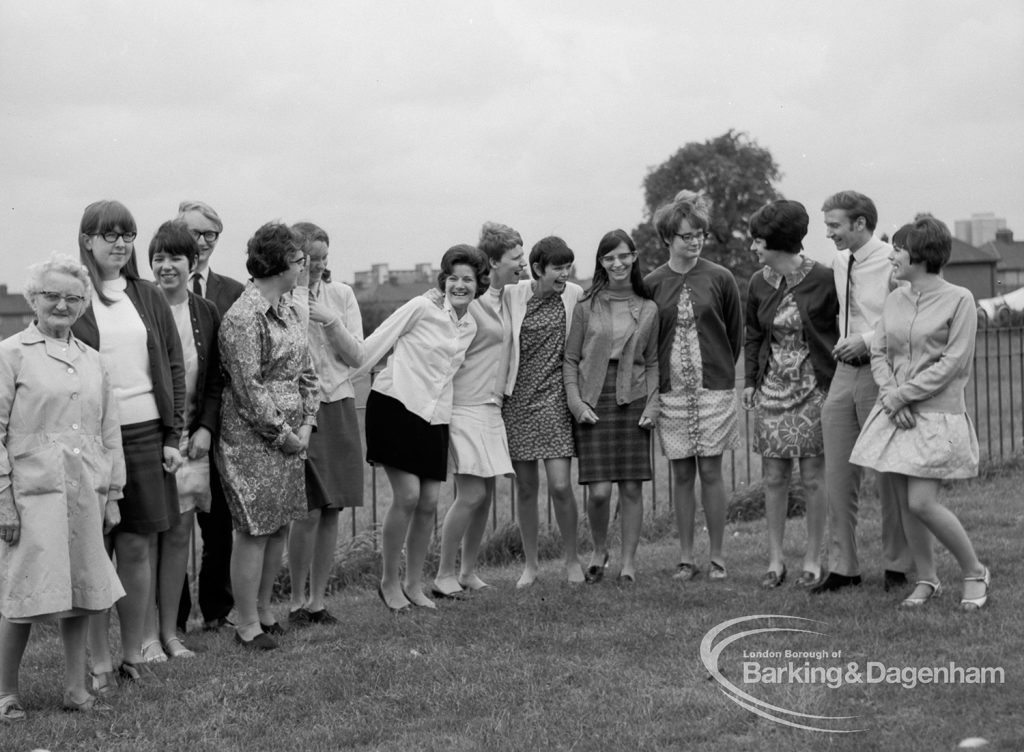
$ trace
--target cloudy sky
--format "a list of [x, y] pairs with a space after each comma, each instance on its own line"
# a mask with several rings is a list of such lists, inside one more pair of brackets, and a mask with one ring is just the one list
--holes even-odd
[[186, 198], [203, 199], [218, 209], [226, 225], [212, 266], [244, 278], [244, 245], [256, 227], [270, 219], [316, 221], [331, 234], [331, 265], [341, 279], [382, 260], [399, 269], [438, 259], [450, 244], [475, 241], [482, 221], [497, 220], [518, 228], [529, 245], [545, 234], [561, 234], [577, 252], [580, 274], [590, 276], [597, 239], [610, 228], [632, 229], [643, 217], [642, 177], [683, 145], [738, 129], [772, 152], [784, 175], [779, 190], [807, 205], [813, 218], [807, 247], [815, 257], [829, 254], [818, 210], [825, 195], [850, 187], [872, 195], [880, 209], [880, 230], [890, 231], [923, 210], [948, 221], [992, 211], [1024, 238], [1024, 3], [1014, 0], [811, 1], [613, 2], [603, 0], [438, 2], [251, 0], [194, 2], [0, 0], [0, 280], [20, 290], [26, 264], [55, 250], [74, 252], [82, 208], [98, 198], [118, 198], [134, 211], [143, 255], [154, 230]]

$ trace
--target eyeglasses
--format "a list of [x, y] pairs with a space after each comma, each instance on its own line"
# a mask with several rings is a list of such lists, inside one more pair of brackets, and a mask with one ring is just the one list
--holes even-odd
[[74, 306], [82, 304], [85, 300], [84, 296], [76, 295], [67, 295], [51, 291], [41, 291], [37, 293], [49, 304], [56, 305], [63, 300], [68, 306]]
[[197, 241], [201, 238], [205, 240], [209, 245], [217, 241], [219, 237], [219, 232], [215, 231], [206, 231], [190, 230], [192, 236]]
[[687, 234], [674, 233], [674, 236], [682, 240], [684, 244], [699, 244], [703, 243], [707, 236], [707, 233], [703, 232], [696, 233], [685, 233]]
[[132, 243], [137, 236], [137, 232], [123, 232], [119, 233], [115, 231], [111, 231], [103, 233], [96, 233], [97, 236], [102, 237], [104, 241], [111, 244], [116, 243], [119, 237], [123, 239], [125, 243]]
[[636, 256], [636, 252], [628, 252], [630, 253], [618, 254], [615, 255], [607, 254], [601, 257], [601, 262], [603, 266], [610, 267], [618, 264], [622, 264], [624, 265], [630, 263]]

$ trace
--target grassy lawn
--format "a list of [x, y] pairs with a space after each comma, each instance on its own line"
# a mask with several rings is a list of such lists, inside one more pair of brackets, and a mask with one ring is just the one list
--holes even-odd
[[[731, 577], [723, 582], [695, 581], [684, 586], [669, 579], [677, 550], [671, 536], [643, 542], [638, 584], [622, 588], [615, 583], [617, 555], [605, 582], [594, 586], [568, 587], [556, 562], [546, 561], [540, 582], [528, 591], [515, 591], [518, 564], [480, 572], [495, 587], [461, 602], [443, 602], [438, 612], [391, 616], [370, 589], [346, 588], [331, 598], [330, 607], [343, 620], [339, 628], [313, 627], [287, 634], [279, 651], [254, 656], [230, 644], [231, 634], [190, 634], [188, 640], [200, 657], [158, 666], [163, 685], [119, 693], [112, 716], [94, 717], [60, 712], [61, 651], [54, 627], [36, 628], [22, 670], [22, 695], [31, 716], [26, 724], [0, 728], [1, 750], [688, 750], [950, 750], [964, 737], [986, 737], [989, 749], [1024, 749], [1023, 660], [1024, 595], [1012, 583], [1019, 572], [1023, 514], [1019, 497], [1024, 474], [1020, 469], [947, 489], [946, 498], [961, 517], [994, 575], [990, 606], [973, 616], [958, 613], [958, 571], [948, 553], [940, 557], [940, 576], [949, 588], [935, 604], [913, 614], [895, 610], [899, 595], [883, 593], [878, 567], [879, 531], [877, 504], [869, 501], [860, 527], [866, 583], [854, 592], [811, 597], [788, 586], [767, 593], [757, 588], [767, 557], [762, 521], [731, 524], [726, 550]], [[743, 650], [830, 651], [821, 667], [875, 661], [890, 667], [972, 666], [1003, 668], [1004, 684], [855, 684], [743, 683]], [[719, 664], [727, 678], [752, 696], [778, 706], [820, 716], [855, 716], [846, 721], [815, 721], [820, 727], [864, 730], [847, 734], [804, 731], [766, 720], [732, 703], [702, 663], [699, 646], [706, 633], [724, 620], [761, 614], [811, 618], [818, 635], [781, 632], [748, 636], [725, 649]], [[794, 578], [803, 544], [802, 519], [789, 520], [787, 558]], [[727, 634], [771, 624], [763, 620], [731, 629]], [[706, 569], [706, 536], [697, 559]], [[760, 664], [778, 666], [786, 661], [765, 659]]]

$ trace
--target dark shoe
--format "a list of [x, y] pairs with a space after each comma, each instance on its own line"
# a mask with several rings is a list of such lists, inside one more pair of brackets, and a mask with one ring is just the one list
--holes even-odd
[[690, 581], [697, 577], [700, 573], [700, 569], [695, 564], [683, 562], [678, 564], [672, 578], [673, 580], [682, 581]]
[[823, 570], [817, 575], [810, 571], [804, 570], [796, 581], [794, 581], [794, 587], [804, 589], [810, 589], [814, 588], [820, 584], [826, 575]]
[[309, 621], [313, 624], [318, 625], [334, 625], [340, 623], [337, 618], [324, 608], [318, 611], [312, 612], [308, 612]]
[[723, 580], [727, 578], [727, 571], [725, 565], [711, 560], [708, 577], [711, 580]]
[[66, 692], [63, 697], [62, 705], [63, 711], [76, 712], [84, 712], [107, 713], [114, 711], [113, 706], [101, 699], [93, 695], [88, 695], [87, 699], [80, 702], [74, 701]]
[[211, 632], [218, 631], [225, 627], [235, 628], [235, 624], [226, 617], [221, 617], [204, 622], [203, 631]]
[[605, 570], [609, 565], [609, 555], [606, 553], [604, 557], [602, 565], [590, 565], [585, 571], [584, 578], [587, 583], [594, 584], [601, 582], [604, 576]]
[[631, 586], [635, 584], [636, 580], [635, 575], [631, 574], [621, 574], [621, 572], [616, 581], [620, 586]]
[[898, 588], [908, 584], [908, 579], [905, 573], [893, 570], [885, 570], [884, 575], [884, 591], [888, 592], [892, 589]]
[[259, 633], [252, 640], [244, 640], [236, 631], [234, 639], [235, 643], [247, 649], [255, 651], [268, 651], [278, 648], [278, 643], [269, 635], [263, 632]]
[[784, 564], [781, 572], [769, 571], [763, 577], [760, 584], [762, 589], [775, 589], [782, 585], [785, 581], [787, 575], [787, 571]]
[[147, 663], [132, 663], [125, 661], [120, 664], [117, 671], [119, 684], [123, 686], [142, 687], [147, 685], [151, 686], [163, 684]]
[[[288, 617], [288, 622], [289, 628], [299, 628], [311, 625], [313, 623], [312, 614], [305, 607], [301, 607], [294, 611], [290, 611]], [[263, 631], [268, 631], [265, 627]]]
[[263, 632], [269, 635], [283, 636], [287, 630], [279, 623], [269, 624], [265, 624], [261, 622], [260, 626]]
[[837, 591], [846, 587], [859, 586], [862, 580], [860, 575], [847, 576], [832, 572], [828, 574], [820, 583], [810, 588], [809, 593], [816, 594]]
[[452, 592], [447, 592], [443, 590], [435, 584], [431, 587], [430, 592], [432, 596], [442, 600], [466, 600], [466, 594], [464, 590], [460, 590]]

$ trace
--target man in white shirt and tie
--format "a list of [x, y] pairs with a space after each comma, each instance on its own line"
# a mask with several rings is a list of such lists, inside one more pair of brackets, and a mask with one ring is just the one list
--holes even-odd
[[[876, 400], [878, 391], [870, 368], [870, 350], [876, 324], [881, 316], [885, 299], [891, 290], [891, 246], [874, 237], [878, 214], [872, 199], [854, 191], [842, 191], [828, 198], [822, 206], [827, 232], [837, 249], [833, 267], [840, 305], [839, 322], [840, 338], [833, 351], [838, 366], [822, 411], [826, 482], [831, 539], [829, 554], [829, 572], [810, 592], [819, 593], [860, 585], [861, 577], [856, 544], [856, 529], [862, 468], [848, 462], [853, 446]], [[877, 485], [881, 508], [885, 590], [905, 584], [912, 561], [907, 545], [894, 488], [886, 474], [879, 472]]]

